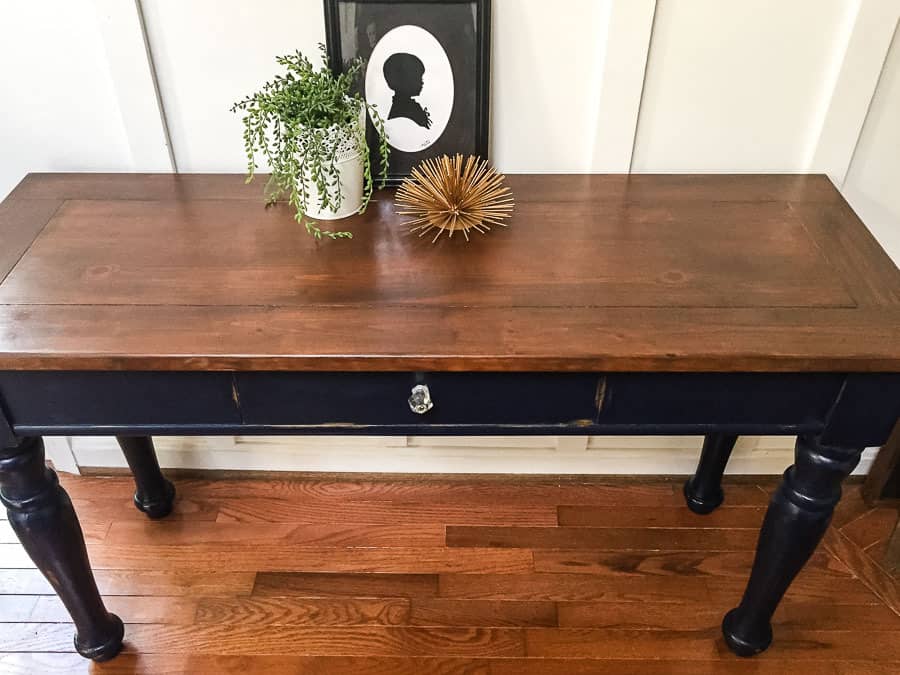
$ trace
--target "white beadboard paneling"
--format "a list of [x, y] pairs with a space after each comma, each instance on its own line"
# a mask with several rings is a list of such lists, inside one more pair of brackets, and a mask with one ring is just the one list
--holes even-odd
[[703, 440], [703, 436], [589, 436], [587, 446], [588, 450], [618, 451], [620, 450], [641, 452], [649, 450], [699, 450]]
[[835, 72], [847, 42], [848, 22], [855, 21], [855, 3], [844, 0], [745, 0], [739, 3], [716, 0], [658, 0], [632, 166], [636, 172], [802, 172], [808, 168], [810, 149], [818, 140], [824, 106], [828, 105]]
[[561, 453], [576, 453], [586, 451], [589, 438], [585, 436], [559, 436], [556, 440], [556, 450]]
[[532, 449], [545, 449], [549, 450], [558, 448], [558, 437], [553, 436], [415, 436], [410, 436], [408, 442], [409, 447], [418, 448], [424, 448], [438, 446], [448, 448], [499, 448]]
[[45, 458], [51, 462], [56, 470], [77, 475], [81, 472], [73, 451], [71, 437], [44, 437], [45, 454]]
[[[654, 0], [570, 0], [564, 10], [543, 0], [493, 0], [492, 101], [492, 158], [501, 170], [512, 173], [534, 171], [557, 172], [626, 171], [629, 162]], [[201, 0], [185, 3], [174, 0], [143, 0], [144, 15], [177, 164], [184, 171], [243, 171], [245, 164], [242, 149], [240, 119], [227, 111], [233, 101], [255, 90], [278, 70], [273, 57], [298, 49], [311, 56], [324, 38], [324, 21], [320, 2], [265, 0], [254, 2]], [[611, 18], [616, 35], [607, 51], [606, 28]]]
[[0, 100], [4, 104], [0, 126], [0, 198], [5, 197], [27, 172], [79, 170], [107, 171], [130, 170], [134, 168], [94, 9], [91, 0], [48, 0], [40, 2], [1, 2], [0, 8]]
[[[696, 468], [702, 437], [591, 437], [587, 451], [581, 447], [564, 445], [556, 447], [554, 437], [539, 437], [517, 446], [515, 437], [431, 437], [429, 441], [421, 437], [398, 437], [239, 437], [155, 438], [161, 466], [169, 468], [288, 471], [435, 473], [614, 474], [628, 475], [691, 474]], [[746, 438], [739, 442], [728, 468], [730, 474], [780, 474], [793, 460], [793, 440], [773, 437], [768, 439]], [[114, 439], [102, 437], [79, 437], [71, 440], [75, 457], [80, 467], [125, 467], [126, 463]], [[855, 473], [867, 472], [875, 451], [868, 450]]]
[[656, 0], [609, 0], [603, 51], [600, 66], [596, 69], [593, 95], [596, 99], [593, 106], [596, 110], [593, 143], [593, 153], [590, 170], [599, 173], [627, 173], [630, 167], [655, 9]]
[[239, 436], [234, 439], [237, 446], [264, 448], [285, 452], [290, 452], [299, 447], [312, 451], [321, 450], [329, 450], [336, 447], [352, 451], [364, 451], [407, 446], [409, 437], [405, 436], [345, 436], [313, 435], [303, 437], [281, 436]]
[[850, 203], [893, 259], [900, 266], [900, 24], [895, 22], [895, 31], [892, 44], [844, 186], [843, 192]]
[[[841, 64], [823, 121], [821, 133], [815, 147], [809, 171], [826, 173], [836, 185], [842, 186], [880, 76], [900, 13], [900, 3], [895, 0], [857, 0], [848, 4], [856, 13], [841, 60]], [[841, 49], [834, 49], [837, 56]]]
[[511, 173], [534, 172], [586, 172], [591, 169], [594, 148], [586, 139], [594, 139], [598, 100], [591, 90], [597, 85], [605, 49], [606, 27], [609, 16], [609, 0], [569, 0], [564, 3], [549, 3], [544, 0], [493, 0], [492, 107], [492, 158], [499, 170]]
[[133, 164], [142, 171], [159, 172], [171, 172], [173, 168], [166, 135], [164, 119], [157, 94], [151, 60], [145, 38], [138, 2], [125, 2], [121, 0], [93, 0], [96, 12], [97, 23], [103, 42], [108, 66]]
[[322, 1], [317, 0], [256, 0], [249, 2], [242, 0], [142, 0], [144, 18], [177, 165], [183, 172], [241, 172], [247, 167], [243, 149], [241, 118], [228, 110], [233, 102], [255, 91], [282, 68], [275, 63], [276, 56], [299, 50], [314, 59], [319, 45], [325, 39]]

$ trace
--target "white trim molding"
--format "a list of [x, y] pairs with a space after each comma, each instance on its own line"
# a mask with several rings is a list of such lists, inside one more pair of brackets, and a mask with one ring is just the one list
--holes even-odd
[[602, 56], [602, 65], [598, 70], [595, 134], [593, 138], [590, 173], [626, 173], [630, 170], [656, 6], [656, 0], [609, 0], [609, 17], [606, 23], [605, 50]]
[[73, 441], [72, 437], [44, 437], [45, 456], [53, 465], [55, 470], [77, 475], [81, 473], [77, 460], [73, 451], [72, 443]]
[[[598, 437], [515, 436], [503, 437], [433, 437], [429, 436], [363, 437], [306, 436], [240, 437], [158, 437], [154, 439], [161, 467], [210, 470], [322, 472], [456, 473], [626, 475], [686, 475], [695, 472], [703, 437]], [[727, 469], [730, 474], [781, 474], [793, 461], [793, 437], [740, 437]], [[71, 439], [75, 457], [80, 467], [123, 468], [127, 465], [114, 437], [78, 437]], [[865, 473], [874, 455], [874, 450], [868, 450], [856, 473]]]
[[139, 0], [93, 0], [99, 27], [107, 57], [108, 68], [119, 106], [123, 125], [132, 156], [133, 166], [141, 171], [170, 172], [175, 170], [174, 157], [171, 152], [162, 104], [158, 91], [153, 65], [144, 28]]
[[890, 49], [894, 33], [900, 19], [900, 3], [896, 0], [858, 0], [850, 5], [855, 11], [855, 16], [851, 18], [844, 48], [837, 52], [841, 57], [835, 68], [835, 76], [827, 93], [828, 97], [818, 135], [813, 141], [809, 171], [817, 173], [826, 173], [839, 188], [843, 186], [885, 63]]

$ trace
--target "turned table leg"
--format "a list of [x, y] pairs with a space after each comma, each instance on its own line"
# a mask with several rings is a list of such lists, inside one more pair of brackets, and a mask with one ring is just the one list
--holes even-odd
[[117, 439], [132, 473], [136, 487], [133, 504], [151, 519], [163, 518], [171, 512], [175, 495], [175, 486], [163, 476], [158, 463], [152, 439], [147, 436], [130, 437], [118, 435]]
[[38, 437], [22, 439], [17, 446], [0, 450], [0, 499], [8, 510], [9, 522], [28, 554], [56, 591], [74, 621], [76, 629], [75, 647], [82, 656], [98, 661], [109, 660], [121, 650], [124, 631], [122, 620], [106, 610], [97, 588], [90, 566], [80, 525], [68, 495], [59, 485], [56, 474], [45, 466], [43, 440]]
[[687, 505], [695, 514], [709, 514], [723, 502], [724, 494], [721, 485], [722, 477], [728, 461], [738, 436], [729, 434], [710, 434], [705, 437], [698, 466], [694, 475], [686, 481], [683, 489]]
[[732, 651], [741, 656], [749, 656], [765, 650], [772, 641], [771, 618], [788, 587], [812, 554], [828, 527], [835, 507], [841, 497], [841, 483], [858, 464], [863, 449], [848, 449], [824, 445], [815, 437], [801, 435], [796, 441], [795, 464], [785, 472], [783, 480], [772, 498], [761, 529], [757, 550], [750, 578], [740, 605], [726, 614], [722, 627], [725, 639]]

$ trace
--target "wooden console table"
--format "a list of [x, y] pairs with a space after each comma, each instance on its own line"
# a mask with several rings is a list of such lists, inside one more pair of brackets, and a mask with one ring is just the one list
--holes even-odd
[[467, 243], [459, 236], [436, 245], [409, 235], [394, 214], [390, 193], [380, 193], [366, 214], [350, 220], [353, 240], [316, 245], [284, 205], [263, 209], [260, 182], [247, 186], [239, 175], [29, 175], [0, 207], [0, 490], [11, 524], [72, 615], [79, 653], [98, 660], [114, 657], [122, 645], [123, 622], [106, 611], [93, 579], [80, 529], [70, 501], [44, 463], [41, 435], [117, 435], [136, 476], [136, 505], [152, 517], [165, 516], [175, 493], [158, 469], [151, 434], [705, 434], [698, 472], [684, 486], [689, 507], [702, 514], [722, 502], [720, 479], [737, 434], [797, 435], [796, 460], [771, 500], [745, 595], [723, 620], [724, 638], [735, 653], [748, 656], [770, 645], [772, 612], [827, 528], [843, 479], [856, 466], [863, 448], [884, 443], [900, 411], [900, 274], [828, 180], [820, 176], [509, 176], [518, 206], [510, 227]]

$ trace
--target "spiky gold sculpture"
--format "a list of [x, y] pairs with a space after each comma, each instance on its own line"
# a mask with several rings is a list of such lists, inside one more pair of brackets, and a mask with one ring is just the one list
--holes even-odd
[[432, 244], [446, 231], [451, 238], [455, 231], [461, 231], [468, 242], [470, 229], [485, 234], [494, 225], [505, 227], [514, 207], [513, 199], [509, 188], [503, 185], [504, 176], [493, 169], [486, 160], [471, 156], [465, 158], [458, 154], [454, 157], [444, 156], [424, 160], [399, 187], [395, 199], [404, 208], [398, 213], [415, 217], [408, 224], [411, 232], [417, 232], [421, 237], [437, 228]]

